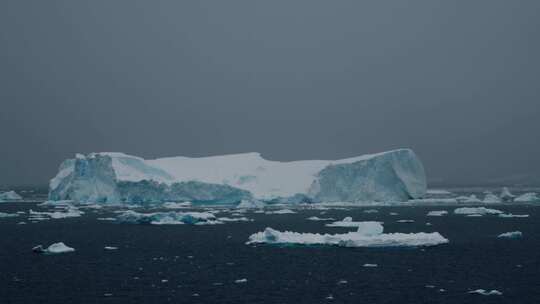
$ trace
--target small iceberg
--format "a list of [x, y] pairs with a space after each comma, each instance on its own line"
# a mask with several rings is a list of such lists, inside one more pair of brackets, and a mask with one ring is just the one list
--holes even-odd
[[130, 210], [121, 213], [116, 219], [117, 222], [124, 223], [141, 224], [164, 225], [177, 225], [181, 224], [204, 225], [223, 224], [223, 222], [217, 220], [214, 214], [207, 212], [176, 212], [172, 211], [168, 212], [144, 213], [141, 213]]
[[332, 221], [336, 219], [332, 218], [322, 218], [315, 216], [311, 216], [313, 217], [308, 217], [307, 220], [314, 221]]
[[365, 210], [362, 212], [370, 214], [374, 213], [378, 213], [378, 210], [376, 209], [367, 209], [369, 210]]
[[500, 196], [499, 196], [502, 201], [507, 202], [512, 202], [514, 199], [515, 197], [516, 196], [512, 194], [507, 187], [503, 187], [501, 192]]
[[295, 214], [296, 212], [292, 210], [288, 209], [283, 209], [274, 211], [269, 211], [263, 212], [268, 215], [273, 214]]
[[467, 215], [478, 215], [480, 216], [490, 214], [503, 214], [503, 212], [499, 210], [482, 207], [461, 207], [463, 208], [458, 208], [454, 210], [454, 214]]
[[75, 249], [66, 245], [62, 242], [58, 242], [58, 243], [51, 244], [49, 247], [45, 248], [41, 245], [36, 246], [31, 250], [37, 253], [44, 254], [55, 254], [66, 253], [75, 251]]
[[484, 198], [483, 203], [492, 204], [502, 203], [502, 202], [501, 198], [500, 198], [496, 195], [490, 192], [487, 192]]
[[77, 217], [83, 216], [84, 212], [75, 207], [71, 206], [67, 206], [69, 207], [65, 207], [63, 211], [43, 212], [34, 211], [30, 208], [29, 215], [30, 215], [29, 219], [32, 220], [42, 220], [50, 218], [51, 219], [61, 219]]
[[354, 221], [353, 222], [352, 217], [346, 217], [340, 221], [336, 221], [325, 225], [325, 226], [330, 227], [338, 227], [349, 228], [353, 227], [354, 228], [362, 226], [363, 227], [371, 226], [374, 227], [381, 224], [379, 222], [371, 221]]
[[527, 193], [526, 193], [519, 196], [514, 199], [514, 202], [521, 203], [527, 203], [536, 202], [540, 201], [540, 197], [538, 197], [537, 193], [531, 192]]
[[9, 201], [15, 201], [22, 200], [22, 196], [21, 196], [17, 193], [14, 191], [9, 191], [5, 192], [0, 192], [0, 202]]
[[400, 220], [395, 221], [398, 223], [413, 223], [416, 221], [412, 220], [406, 219], [402, 219]]
[[497, 290], [492, 290], [488, 291], [483, 289], [475, 289], [477, 290], [470, 291], [467, 293], [473, 294], [477, 294], [486, 296], [497, 295], [502, 295], [503, 293]]
[[507, 214], [501, 214], [497, 215], [500, 217], [507, 218], [526, 218], [530, 216], [527, 214], [515, 214], [509, 213]]
[[457, 201], [461, 203], [468, 204], [475, 204], [482, 203], [484, 202], [475, 195], [476, 194], [472, 194], [469, 196], [460, 196], [456, 198]]
[[370, 268], [378, 267], [378, 264], [373, 264], [367, 263], [362, 265], [364, 266], [362, 267], [372, 267]]
[[[252, 234], [246, 244], [256, 244], [260, 243], [275, 244], [317, 245], [331, 245], [345, 247], [408, 247], [433, 246], [450, 242], [437, 232], [429, 233], [391, 233], [385, 234], [380, 230], [374, 231], [375, 225], [370, 224], [365, 227], [359, 227], [359, 231], [340, 234], [302, 233], [287, 231], [282, 232], [268, 227], [262, 232]], [[380, 227], [383, 226], [379, 223]]]
[[427, 214], [427, 216], [443, 216], [448, 215], [448, 211], [444, 210], [439, 210], [441, 211], [429, 211]]
[[0, 212], [0, 218], [5, 218], [18, 217], [19, 215], [15, 213], [8, 213]]
[[238, 279], [234, 281], [236, 284], [248, 283], [246, 282], [249, 281], [245, 278], [241, 279]]
[[105, 246], [104, 249], [107, 250], [117, 250], [118, 248], [119, 247], [111, 246]]
[[508, 232], [500, 234], [496, 237], [501, 238], [511, 238], [509, 239], [522, 238], [523, 236], [523, 235], [521, 231], [511, 231], [513, 232]]
[[163, 208], [170, 209], [182, 209], [189, 208], [193, 205], [192, 204], [191, 202], [180, 202], [182, 203], [174, 202], [168, 202], [163, 204]]
[[265, 207], [267, 205], [263, 202], [258, 200], [250, 199], [251, 200], [244, 199], [235, 207], [238, 209], [260, 209]]

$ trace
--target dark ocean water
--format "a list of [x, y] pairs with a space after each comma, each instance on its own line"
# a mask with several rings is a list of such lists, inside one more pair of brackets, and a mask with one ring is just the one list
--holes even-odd
[[[270, 215], [247, 213], [254, 221], [211, 226], [167, 225], [162, 226], [123, 224], [97, 220], [98, 217], [115, 216], [109, 211], [88, 211], [83, 217], [29, 223], [26, 216], [0, 219], [0, 303], [303, 303], [540, 303], [540, 208], [533, 206], [498, 206], [494, 208], [517, 214], [530, 214], [529, 218], [502, 218], [491, 216], [475, 218], [453, 215], [442, 217], [426, 217], [429, 210], [447, 210], [451, 213], [455, 207], [377, 207], [378, 213], [363, 213], [369, 207], [344, 210], [329, 210], [321, 216], [320, 210], [304, 210], [296, 214]], [[352, 229], [323, 227], [325, 223], [305, 220], [310, 216], [342, 218], [350, 215], [356, 220], [384, 221], [385, 232], [428, 232], [437, 231], [450, 240], [449, 244], [426, 248], [367, 248], [256, 246], [244, 245], [250, 235], [267, 227], [302, 232], [318, 232], [341, 233]], [[74, 248], [76, 252], [57, 255], [38, 255], [30, 249], [39, 244], [47, 245], [61, 241]], [[0, 203], [0, 212], [38, 210], [34, 203]], [[478, 288], [503, 291], [503, 296], [485, 296], [467, 293]], [[523, 232], [523, 239], [497, 239], [498, 234], [516, 230]], [[401, 219], [413, 219], [415, 223], [396, 223]], [[104, 246], [118, 246], [118, 250], [104, 250]], [[379, 265], [373, 268], [363, 267], [366, 263]], [[21, 221], [28, 221], [27, 225], [16, 225]], [[247, 283], [234, 283], [245, 278]], [[396, 217], [389, 212], [398, 212]]]

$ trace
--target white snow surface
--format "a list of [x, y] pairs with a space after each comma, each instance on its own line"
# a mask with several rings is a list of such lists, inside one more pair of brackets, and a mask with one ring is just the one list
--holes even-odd
[[437, 232], [429, 233], [396, 233], [369, 235], [364, 234], [361, 232], [351, 232], [343, 234], [302, 233], [287, 231], [281, 232], [268, 227], [264, 231], [252, 234], [246, 244], [255, 244], [259, 243], [278, 244], [315, 245], [332, 245], [346, 247], [394, 247], [405, 246], [409, 247], [426, 246], [432, 246], [447, 243], [449, 241]]
[[[381, 153], [338, 160], [309, 160], [285, 162], [266, 160], [258, 153], [248, 153], [194, 158], [181, 156], [146, 160], [142, 158], [121, 153], [92, 153], [86, 156], [79, 154], [74, 158], [63, 162], [57, 174], [50, 182], [50, 194], [56, 201], [68, 197], [82, 198], [86, 200], [118, 201], [119, 197], [111, 181], [126, 181], [130, 182], [153, 181], [169, 185], [178, 183], [195, 181], [210, 184], [225, 185], [248, 191], [255, 198], [265, 200], [292, 197], [297, 194], [308, 195], [329, 201], [347, 197], [357, 200], [365, 199], [402, 199], [422, 197], [426, 191], [426, 181], [423, 165], [411, 149], [400, 149]], [[87, 166], [95, 166], [91, 169], [97, 178], [90, 178], [83, 176]], [[341, 189], [334, 189], [333, 182], [345, 186]], [[359, 183], [360, 187], [348, 187], [346, 183]], [[111, 159], [110, 165], [101, 159], [107, 157]], [[109, 173], [111, 166], [113, 176]], [[342, 168], [341, 165], [351, 165]]]

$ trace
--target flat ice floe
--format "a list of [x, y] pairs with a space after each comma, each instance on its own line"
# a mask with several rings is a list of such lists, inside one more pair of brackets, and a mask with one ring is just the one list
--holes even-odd
[[[375, 224], [370, 224], [366, 227], [359, 227], [359, 231], [339, 234], [302, 233], [287, 231], [281, 232], [268, 227], [264, 231], [252, 234], [246, 244], [256, 244], [260, 243], [275, 244], [317, 245], [331, 245], [345, 247], [408, 247], [433, 246], [450, 242], [437, 232], [429, 233], [392, 233], [384, 234], [382, 230], [374, 232]], [[376, 224], [382, 228], [380, 223]]]
[[510, 213], [508, 214], [501, 214], [497, 215], [500, 217], [507, 218], [526, 218], [530, 216], [527, 214], [514, 214]]
[[498, 238], [522, 238], [523, 236], [522, 232], [520, 231], [511, 231], [513, 232], [509, 232], [503, 233], [498, 235]]
[[497, 290], [492, 290], [488, 291], [483, 289], [475, 289], [477, 290], [470, 291], [467, 293], [473, 294], [477, 294], [486, 296], [497, 295], [502, 295], [503, 293]]
[[322, 218], [315, 216], [311, 216], [313, 217], [308, 217], [307, 220], [316, 221], [331, 221], [336, 219], [333, 218]]
[[66, 206], [64, 207], [60, 207], [60, 211], [46, 212], [41, 212], [35, 211], [31, 209], [29, 212], [29, 220], [37, 220], [56, 219], [60, 219], [78, 217], [83, 216], [84, 212], [75, 207], [71, 206]]
[[296, 212], [292, 210], [288, 209], [282, 209], [281, 210], [271, 211], [267, 211], [263, 213], [270, 215], [275, 214], [295, 214]]
[[207, 212], [176, 212], [172, 211], [168, 212], [141, 213], [130, 210], [123, 212], [116, 218], [117, 222], [124, 223], [142, 224], [163, 225], [173, 225], [186, 224], [201, 225], [224, 224], [216, 218], [214, 214]]
[[364, 221], [354, 221], [353, 222], [352, 217], [346, 217], [340, 221], [336, 221], [331, 223], [326, 224], [325, 226], [330, 227], [338, 227], [349, 228], [353, 227], [354, 228], [362, 226], [362, 227], [366, 227], [366, 225], [376, 225], [374, 224], [380, 225], [380, 223], [378, 222]]
[[35, 246], [32, 250], [37, 253], [48, 254], [57, 254], [71, 252], [75, 251], [75, 249], [66, 245], [62, 242], [57, 242], [59, 243], [54, 243], [49, 246], [49, 247], [45, 248], [44, 249], [42, 245]]
[[444, 216], [448, 214], [448, 211], [444, 210], [439, 210], [441, 211], [429, 211], [427, 214], [427, 216]]
[[192, 203], [190, 202], [180, 202], [182, 203], [174, 202], [168, 202], [163, 204], [163, 208], [170, 209], [183, 209], [191, 207]]
[[461, 207], [463, 208], [458, 208], [454, 210], [454, 214], [469, 215], [481, 215], [479, 216], [490, 214], [503, 214], [503, 212], [499, 210], [482, 207]]
[[14, 217], [18, 217], [19, 215], [15, 213], [8, 213], [0, 212], [0, 218], [7, 218]]

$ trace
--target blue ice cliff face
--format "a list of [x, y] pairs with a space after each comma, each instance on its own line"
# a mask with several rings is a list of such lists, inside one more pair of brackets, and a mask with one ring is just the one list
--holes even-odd
[[86, 156], [78, 154], [75, 159], [68, 159], [61, 164], [56, 177], [51, 180], [49, 190], [49, 200], [72, 200], [77, 202], [106, 203], [132, 203], [141, 204], [186, 201], [205, 203], [215, 203], [232, 204], [255, 199], [267, 202], [297, 203], [316, 202], [399, 201], [422, 197], [426, 191], [426, 180], [423, 165], [411, 149], [401, 149], [382, 153], [335, 161], [308, 161], [278, 162], [266, 160], [257, 153], [251, 153], [201, 158], [189, 158], [183, 157], [148, 160], [120, 153], [92, 153]]

